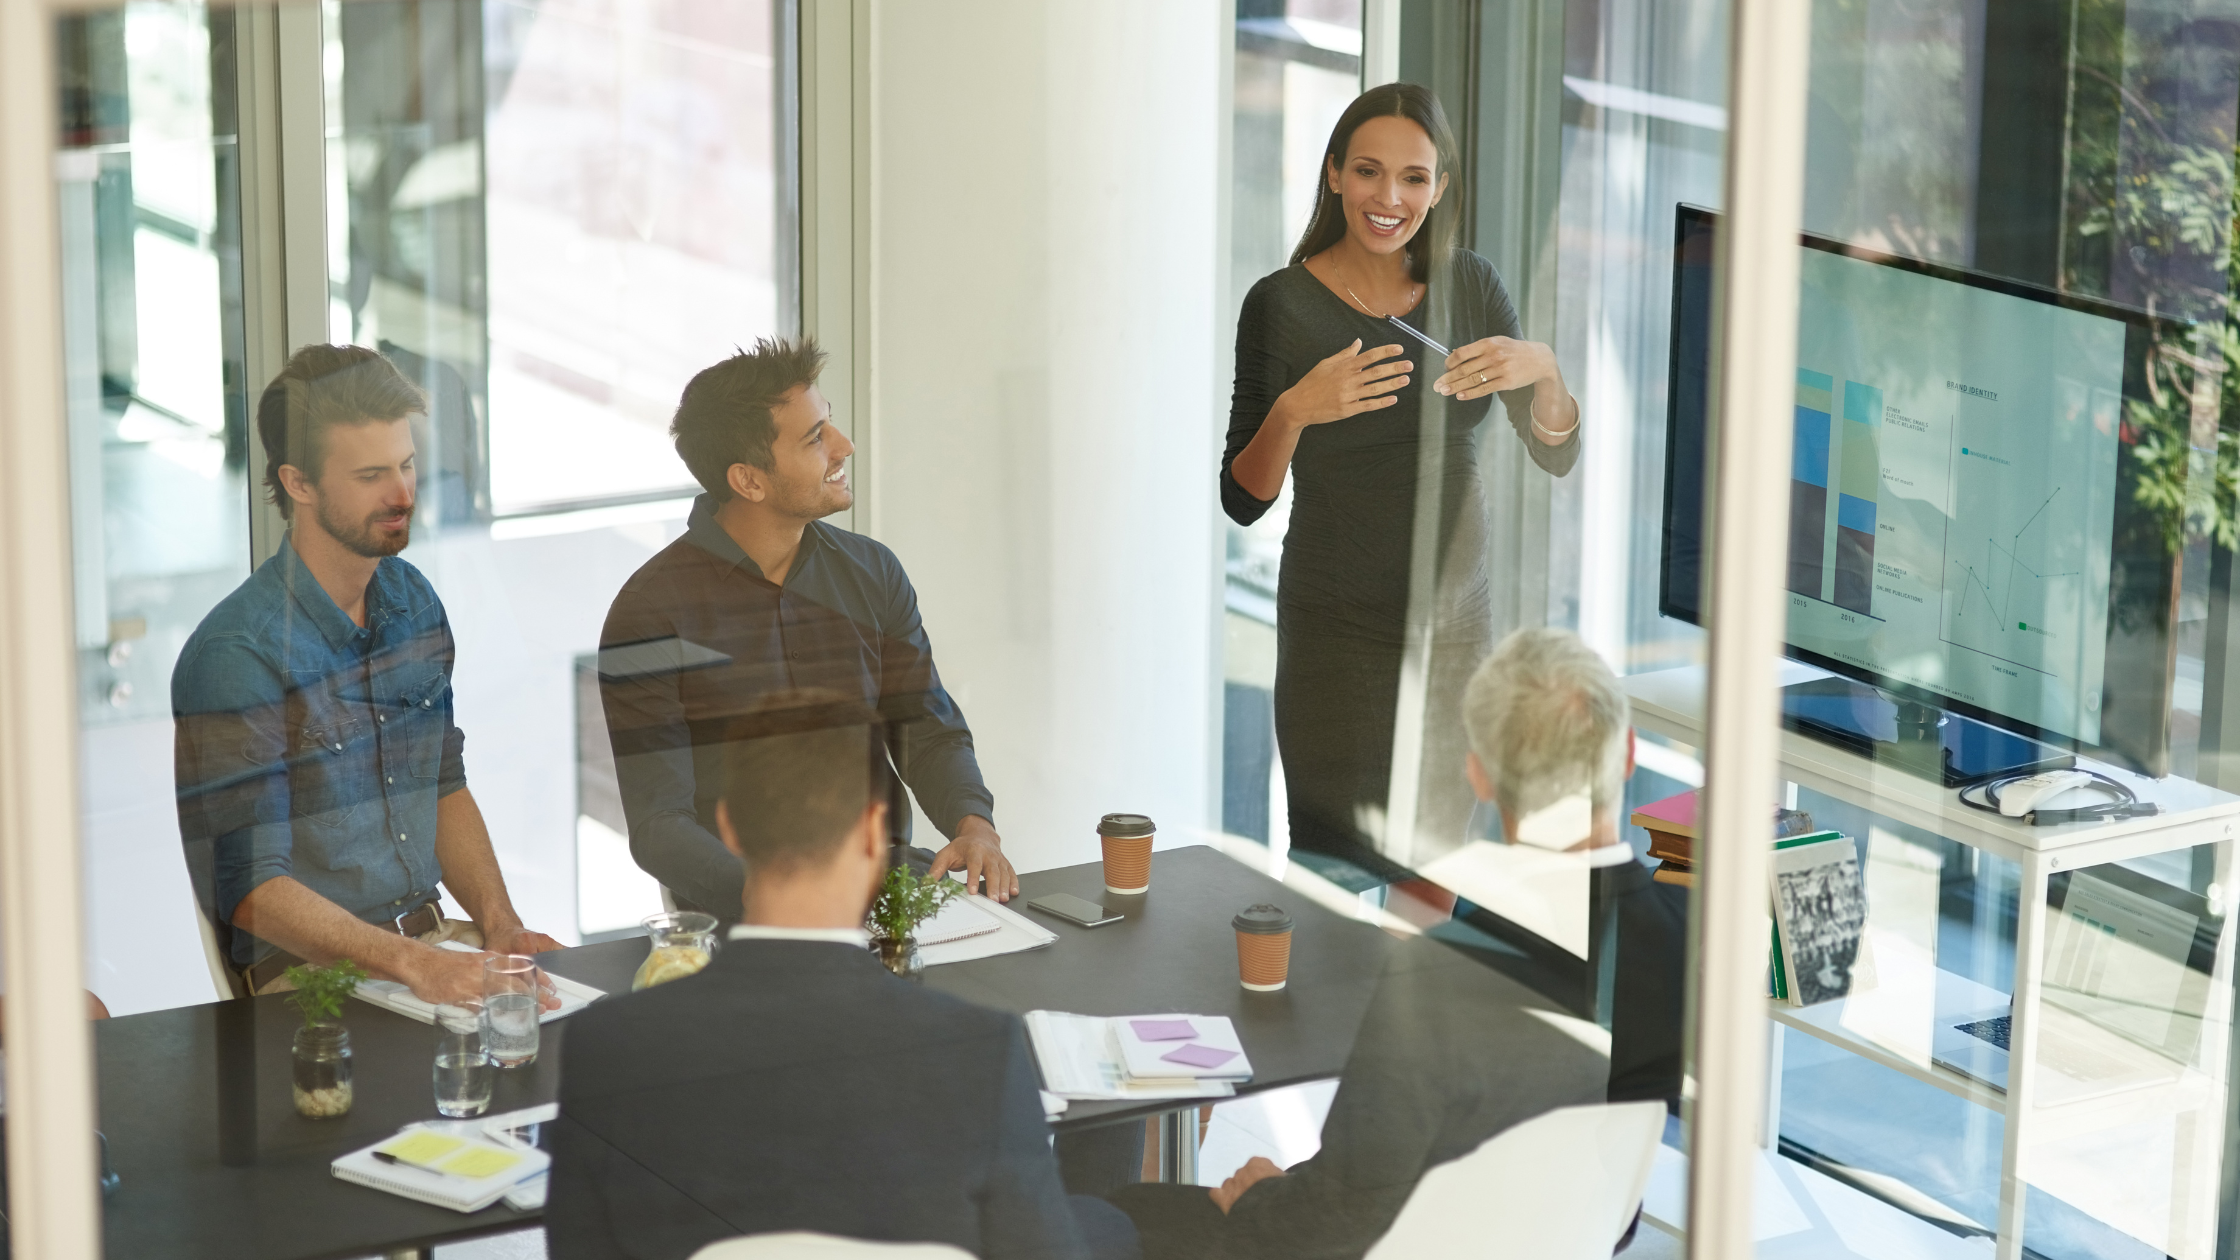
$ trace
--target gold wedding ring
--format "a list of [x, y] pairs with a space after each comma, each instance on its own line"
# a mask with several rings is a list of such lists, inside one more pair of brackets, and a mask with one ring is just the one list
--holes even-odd
[[1485, 374], [1482, 372], [1479, 374], [1481, 386], [1485, 384], [1487, 379]]

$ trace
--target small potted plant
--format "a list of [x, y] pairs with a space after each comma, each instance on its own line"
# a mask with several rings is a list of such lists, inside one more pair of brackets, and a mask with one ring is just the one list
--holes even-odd
[[916, 976], [923, 968], [914, 934], [918, 927], [961, 891], [961, 884], [945, 878], [915, 876], [906, 865], [890, 868], [868, 915], [866, 925], [882, 963], [894, 974], [907, 978]]
[[335, 1118], [349, 1113], [353, 1099], [350, 1037], [340, 1018], [344, 1003], [367, 974], [346, 957], [329, 966], [296, 965], [283, 973], [295, 990], [286, 999], [304, 1017], [304, 1024], [293, 1036], [293, 1101], [298, 1112], [307, 1118]]

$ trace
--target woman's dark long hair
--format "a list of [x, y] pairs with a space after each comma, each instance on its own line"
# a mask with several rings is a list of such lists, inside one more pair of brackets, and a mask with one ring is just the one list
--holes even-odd
[[1315, 209], [1290, 261], [1298, 264], [1338, 243], [1348, 232], [1340, 195], [1330, 189], [1330, 168], [1343, 169], [1352, 135], [1365, 121], [1381, 117], [1405, 118], [1423, 128], [1436, 152], [1435, 187], [1438, 176], [1448, 176], [1448, 187], [1405, 248], [1412, 280], [1423, 284], [1434, 271], [1443, 270], [1455, 241], [1463, 202], [1457, 145], [1439, 101], [1430, 90], [1414, 84], [1392, 83], [1370, 88], [1349, 105], [1337, 121], [1326, 148], [1324, 163], [1317, 169]]

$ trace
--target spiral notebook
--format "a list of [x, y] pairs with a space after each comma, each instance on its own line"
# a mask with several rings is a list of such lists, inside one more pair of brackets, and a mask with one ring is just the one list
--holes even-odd
[[383, 1141], [336, 1159], [329, 1168], [336, 1178], [468, 1214], [488, 1207], [525, 1181], [545, 1174], [551, 1161], [543, 1150], [503, 1142], [462, 1127], [455, 1129], [414, 1125]]

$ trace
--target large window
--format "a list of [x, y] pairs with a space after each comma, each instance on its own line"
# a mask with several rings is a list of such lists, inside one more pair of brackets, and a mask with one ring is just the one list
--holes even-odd
[[774, 4], [668, 5], [377, 0], [328, 6], [335, 334], [402, 352], [445, 404], [432, 419], [443, 461], [444, 520], [462, 520], [691, 492], [664, 430], [685, 380], [727, 351], [798, 324], [790, 146]]

